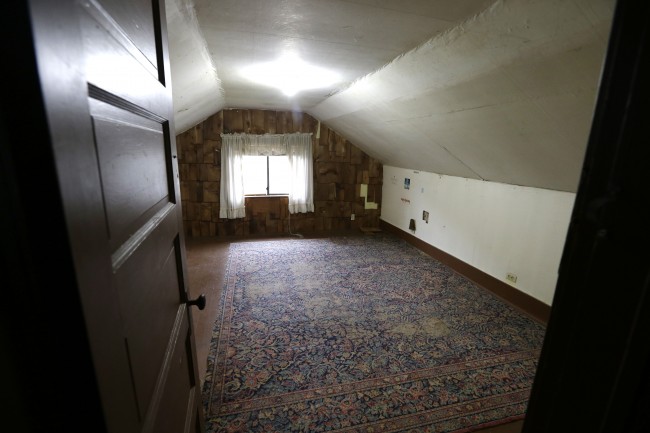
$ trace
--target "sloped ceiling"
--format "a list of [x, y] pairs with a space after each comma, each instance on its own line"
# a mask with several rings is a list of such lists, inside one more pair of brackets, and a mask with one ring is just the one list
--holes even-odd
[[188, 129], [221, 109], [225, 106], [224, 93], [214, 65], [196, 17], [194, 6], [191, 0], [165, 0], [172, 79], [172, 90], [175, 115], [175, 127], [177, 133]]
[[[169, 26], [173, 86], [177, 117], [185, 113], [184, 122], [176, 122], [179, 133], [222, 108], [292, 109], [305, 111], [324, 122], [384, 164], [442, 174], [564, 191], [576, 191], [590, 126], [614, 5], [614, 0], [447, 0], [434, 2], [425, 0], [330, 0], [166, 0], [175, 4], [183, 20]], [[249, 82], [241, 76], [241, 68], [252, 63], [272, 60], [288, 50], [299, 54], [307, 62], [339, 72], [341, 80], [328, 88], [302, 92], [291, 99], [279, 91]], [[204, 87], [200, 80], [192, 81], [177, 71], [194, 69], [185, 65], [190, 57], [198, 68], [201, 58], [221, 86], [220, 90]], [[202, 50], [173, 49], [186, 34], [192, 33], [192, 45]], [[199, 107], [208, 98], [214, 111], [191, 113], [194, 99]], [[183, 30], [185, 25], [194, 25], [190, 32]]]

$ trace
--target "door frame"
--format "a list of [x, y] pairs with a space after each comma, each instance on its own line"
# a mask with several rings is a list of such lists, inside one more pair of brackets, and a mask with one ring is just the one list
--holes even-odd
[[562, 258], [551, 313], [523, 428], [523, 433], [590, 432], [590, 433], [650, 431], [650, 418], [646, 412], [650, 404], [650, 250], [650, 178], [647, 173], [650, 162], [650, 123], [647, 106], [650, 99], [650, 6], [647, 2], [622, 0], [616, 6], [583, 168]]

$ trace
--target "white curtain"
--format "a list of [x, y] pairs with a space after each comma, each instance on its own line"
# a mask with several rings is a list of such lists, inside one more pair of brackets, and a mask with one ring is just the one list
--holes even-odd
[[287, 143], [285, 139], [285, 135], [281, 134], [252, 135], [244, 134], [236, 134], [244, 140], [245, 145], [244, 149], [245, 155], [262, 156], [274, 156], [287, 155]]
[[305, 213], [314, 211], [313, 194], [313, 169], [312, 146], [311, 134], [293, 134], [286, 136], [288, 154], [289, 158], [291, 174], [291, 187], [289, 195], [289, 203], [288, 207], [290, 213]]
[[245, 215], [243, 173], [243, 169], [242, 165], [245, 145], [243, 137], [236, 135], [222, 135], [221, 162], [220, 208], [220, 218], [234, 219], [235, 218], [243, 218]]
[[296, 133], [294, 134], [269, 134], [261, 135], [239, 134], [222, 134], [221, 171], [220, 218], [240, 218], [245, 217], [242, 164], [244, 155], [272, 156], [279, 155], [288, 155], [291, 169], [291, 189], [289, 193], [289, 213], [314, 212], [313, 195], [313, 166], [311, 133]]

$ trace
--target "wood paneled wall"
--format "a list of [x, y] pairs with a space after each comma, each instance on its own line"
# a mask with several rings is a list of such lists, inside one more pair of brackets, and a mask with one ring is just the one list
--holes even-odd
[[[225, 237], [289, 233], [288, 197], [246, 197], [246, 217], [232, 220], [219, 218], [221, 133], [249, 133], [254, 134], [308, 132], [313, 133], [314, 181], [314, 196], [315, 212], [290, 215], [291, 233], [337, 232], [365, 227], [379, 227], [379, 218], [381, 207], [382, 165], [324, 124], [320, 124], [320, 138], [316, 137], [319, 122], [307, 113], [284, 111], [230, 109], [218, 112], [193, 128], [177, 136], [183, 217], [186, 236], [194, 237], [207, 236]], [[368, 201], [379, 203], [377, 209], [365, 209], [365, 199], [360, 196], [360, 184], [368, 184]], [[354, 212], [355, 220], [350, 219]]]

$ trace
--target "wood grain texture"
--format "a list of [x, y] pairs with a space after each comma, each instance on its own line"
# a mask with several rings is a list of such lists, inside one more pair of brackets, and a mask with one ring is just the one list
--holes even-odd
[[[178, 136], [181, 194], [185, 235], [195, 237], [215, 236], [219, 237], [252, 236], [289, 233], [288, 201], [286, 197], [248, 197], [245, 202], [246, 217], [238, 220], [219, 219], [220, 172], [220, 159], [221, 133], [247, 132], [257, 134], [313, 132], [314, 185], [315, 212], [291, 215], [291, 232], [309, 233], [348, 230], [356, 230], [360, 227], [378, 227], [380, 209], [372, 211], [364, 209], [364, 199], [359, 195], [361, 183], [371, 184], [368, 189], [375, 201], [381, 203], [382, 166], [380, 162], [371, 158], [344, 137], [320, 123], [320, 139], [315, 136], [319, 122], [307, 113], [286, 111], [232, 109], [220, 111], [193, 128], [184, 132]], [[355, 213], [355, 220], [351, 221], [351, 213]], [[210, 162], [212, 153], [218, 155]]]

